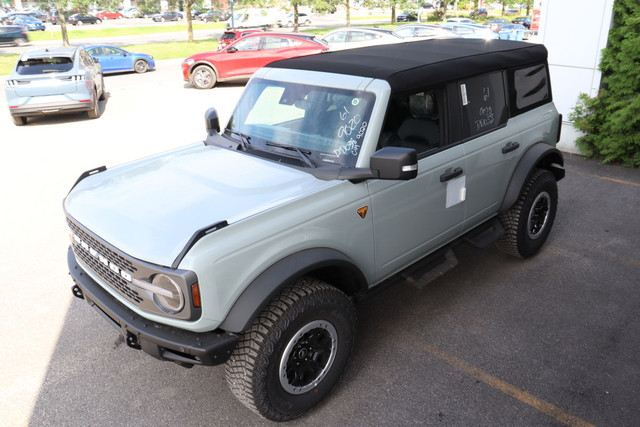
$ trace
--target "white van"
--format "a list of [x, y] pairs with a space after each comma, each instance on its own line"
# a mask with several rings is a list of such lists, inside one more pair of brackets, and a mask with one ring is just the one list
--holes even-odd
[[269, 9], [252, 8], [250, 9], [242, 9], [234, 11], [233, 15], [227, 20], [226, 29], [250, 28], [259, 27], [265, 29], [273, 27], [276, 20]]

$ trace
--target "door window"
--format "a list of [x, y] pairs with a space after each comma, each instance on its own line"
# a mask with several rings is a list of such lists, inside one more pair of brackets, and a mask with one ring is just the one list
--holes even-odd
[[461, 105], [463, 138], [472, 137], [492, 130], [505, 124], [508, 118], [507, 104], [505, 98], [505, 92], [503, 76], [503, 72], [494, 72], [471, 78], [458, 82], [458, 90], [460, 103]]
[[432, 152], [444, 146], [443, 117], [444, 94], [442, 89], [428, 89], [408, 95], [394, 97], [390, 101], [384, 126], [380, 141], [379, 148], [386, 146], [396, 146], [412, 148], [420, 155]]

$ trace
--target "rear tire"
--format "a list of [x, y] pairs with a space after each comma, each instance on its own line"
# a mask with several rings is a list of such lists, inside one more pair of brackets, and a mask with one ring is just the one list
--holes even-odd
[[274, 421], [286, 421], [296, 418], [314, 407], [328, 395], [337, 383], [347, 363], [355, 335], [356, 314], [351, 300], [339, 290], [317, 279], [307, 277], [298, 280], [294, 285], [281, 291], [264, 310], [249, 330], [245, 332], [226, 365], [226, 380], [232, 392], [247, 407], [262, 417]]
[[11, 116], [15, 125], [17, 126], [21, 126], [26, 125], [27, 121], [27, 117], [21, 116]]
[[101, 80], [101, 89], [102, 87], [101, 93], [98, 99], [101, 101], [106, 99], [106, 92], [104, 82], [104, 77], [102, 77]]
[[545, 242], [552, 228], [556, 213], [558, 196], [556, 179], [552, 173], [543, 169], [536, 169], [523, 188], [515, 205], [505, 212], [499, 215], [506, 234], [496, 242], [497, 248], [503, 252], [518, 257], [527, 258], [536, 254]]
[[99, 111], [99, 105], [97, 93], [94, 90], [94, 105], [92, 109], [87, 112], [89, 119], [96, 119], [100, 116]]

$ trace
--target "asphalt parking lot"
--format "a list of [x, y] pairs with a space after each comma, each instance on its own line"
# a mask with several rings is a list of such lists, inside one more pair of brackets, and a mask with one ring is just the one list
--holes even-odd
[[[559, 208], [553, 231], [541, 252], [530, 260], [513, 259], [492, 248], [481, 250], [462, 245], [456, 248], [459, 266], [420, 291], [402, 283], [379, 292], [358, 306], [359, 331], [351, 361], [339, 386], [321, 406], [289, 425], [442, 425], [461, 426], [532, 425], [635, 426], [640, 418], [640, 215], [640, 171], [585, 160], [575, 155], [566, 155], [567, 178], [559, 182]], [[72, 297], [66, 267], [67, 232], [61, 202], [80, 172], [101, 165], [111, 166], [203, 139], [205, 109], [216, 105], [224, 123], [242, 89], [242, 85], [221, 85], [209, 91], [198, 91], [182, 83], [178, 60], [160, 61], [157, 71], [144, 75], [129, 74], [105, 77], [108, 96], [98, 120], [88, 120], [85, 115], [38, 118], [25, 127], [14, 127], [5, 106], [4, 91], [0, 95], [0, 259], [0, 295], [4, 303], [0, 315], [0, 425], [137, 426], [267, 425], [234, 399], [224, 382], [224, 367], [185, 369], [129, 349], [115, 330], [83, 302]]]

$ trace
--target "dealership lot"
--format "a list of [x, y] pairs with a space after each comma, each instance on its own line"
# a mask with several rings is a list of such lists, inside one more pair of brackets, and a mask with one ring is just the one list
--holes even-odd
[[[456, 251], [461, 265], [420, 291], [400, 283], [376, 294], [359, 306], [359, 330], [354, 352], [342, 382], [324, 404], [293, 425], [563, 425], [634, 425], [639, 418], [640, 350], [640, 297], [637, 290], [640, 273], [640, 171], [602, 165], [567, 154], [567, 177], [559, 183], [560, 202], [553, 232], [539, 255], [526, 261], [506, 257], [494, 249], [478, 250], [461, 244]], [[209, 91], [194, 90], [182, 81], [178, 60], [160, 61], [156, 71], [142, 75], [130, 74], [105, 77], [108, 99], [101, 104], [102, 117], [90, 121], [84, 114], [33, 119], [27, 127], [13, 127], [2, 91], [0, 95], [0, 194], [1, 201], [0, 245], [3, 310], [1, 314], [0, 425], [17, 425], [260, 425], [264, 423], [236, 401], [225, 385], [223, 367], [183, 369], [127, 348], [120, 336], [85, 303], [72, 298], [66, 267], [67, 231], [60, 201], [82, 171], [102, 165], [110, 166], [202, 140], [204, 136], [204, 110], [217, 106], [224, 125], [243, 86], [222, 84]]]

